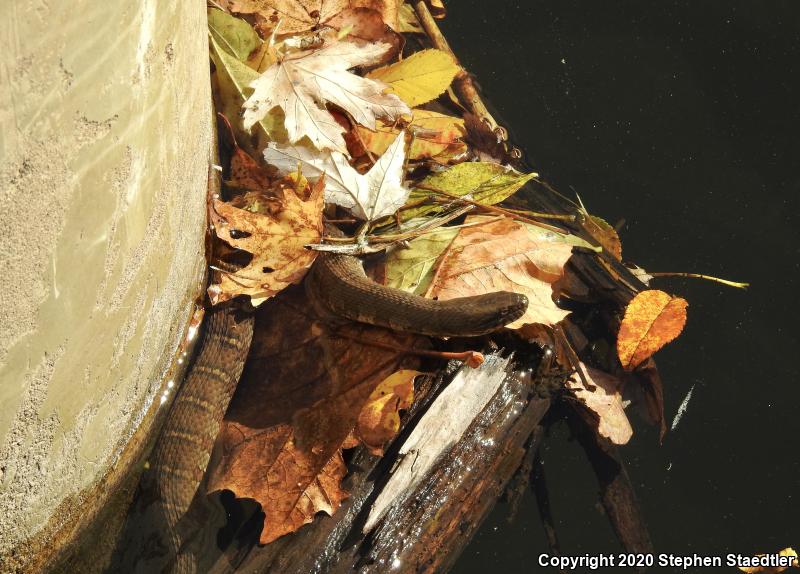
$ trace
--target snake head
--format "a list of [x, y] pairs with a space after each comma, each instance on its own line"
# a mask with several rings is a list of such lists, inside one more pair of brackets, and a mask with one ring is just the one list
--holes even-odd
[[504, 291], [475, 296], [453, 299], [442, 302], [445, 306], [458, 313], [459, 320], [458, 335], [463, 336], [475, 336], [487, 334], [501, 328], [523, 316], [527, 309], [529, 301], [525, 295]]
[[528, 308], [529, 300], [525, 295], [517, 293], [502, 291], [487, 294], [483, 296], [486, 305], [495, 308], [496, 328], [506, 325], [522, 317]]

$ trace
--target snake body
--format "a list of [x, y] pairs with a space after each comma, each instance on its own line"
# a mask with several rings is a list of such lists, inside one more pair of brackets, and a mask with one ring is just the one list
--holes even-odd
[[306, 281], [306, 290], [313, 305], [321, 312], [356, 321], [389, 328], [394, 330], [438, 337], [477, 336], [491, 332], [519, 318], [527, 310], [528, 300], [524, 295], [510, 292], [497, 292], [476, 296], [456, 298], [444, 301], [428, 299], [397, 289], [380, 285], [368, 279], [359, 260], [352, 256], [327, 253], [317, 259]]
[[[180, 523], [196, 492], [208, 464], [210, 454], [226, 410], [243, 368], [253, 334], [253, 318], [230, 307], [212, 312], [207, 319], [198, 355], [176, 397], [152, 457], [156, 496], [153, 503], [161, 520], [159, 537], [171, 557], [167, 570], [183, 574], [196, 571], [190, 552], [181, 552], [186, 536]], [[441, 337], [481, 335], [497, 329], [519, 318], [526, 311], [528, 300], [524, 295], [505, 292], [441, 301], [427, 299], [377, 284], [366, 277], [361, 262], [356, 257], [322, 252], [315, 262], [306, 281], [306, 290], [314, 306], [324, 315], [333, 315], [401, 331]]]

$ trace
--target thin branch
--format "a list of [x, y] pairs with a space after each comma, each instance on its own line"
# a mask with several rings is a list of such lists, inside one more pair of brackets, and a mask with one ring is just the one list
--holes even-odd
[[717, 282], [727, 286], [741, 289], [745, 289], [750, 286], [750, 283], [744, 282], [736, 282], [711, 276], [702, 274], [679, 272], [648, 272], [647, 274], [653, 277], [676, 277], [695, 278], [708, 280], [713, 282]]
[[435, 20], [431, 14], [424, 0], [414, 0], [413, 6], [420, 24], [430, 39], [434, 47], [449, 54], [459, 66], [459, 71], [453, 81], [451, 87], [465, 108], [479, 117], [482, 121], [486, 122], [490, 129], [503, 141], [508, 141], [508, 132], [494, 120], [481, 98], [470, 76], [461, 65], [444, 37]]

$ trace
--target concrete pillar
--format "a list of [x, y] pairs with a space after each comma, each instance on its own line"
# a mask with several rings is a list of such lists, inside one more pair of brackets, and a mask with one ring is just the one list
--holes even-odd
[[129, 446], [151, 405], [158, 405], [164, 377], [177, 350], [201, 283], [206, 181], [212, 134], [205, 3], [158, 0], [79, 0], [68, 2], [9, 0], [0, 19], [0, 299], [0, 571], [33, 571], [49, 560], [57, 547], [77, 539], [96, 506], [103, 504], [116, 481], [127, 472]]

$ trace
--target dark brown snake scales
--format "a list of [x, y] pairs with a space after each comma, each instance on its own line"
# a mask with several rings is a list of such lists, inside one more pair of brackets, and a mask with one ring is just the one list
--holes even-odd
[[[166, 571], [190, 573], [196, 570], [192, 553], [180, 551], [186, 536], [181, 531], [181, 519], [187, 511], [204, 473], [224, 415], [243, 369], [253, 333], [253, 317], [231, 307], [210, 312], [207, 316], [198, 355], [179, 391], [151, 458], [156, 496], [153, 503], [161, 519], [159, 538], [161, 548], [172, 556]], [[397, 330], [439, 337], [452, 336], [474, 336], [489, 333], [519, 318], [526, 310], [529, 301], [524, 295], [502, 292], [442, 301], [430, 300], [377, 284], [366, 277], [360, 261], [352, 256], [324, 253], [317, 258], [306, 280], [306, 291], [318, 312]]]

